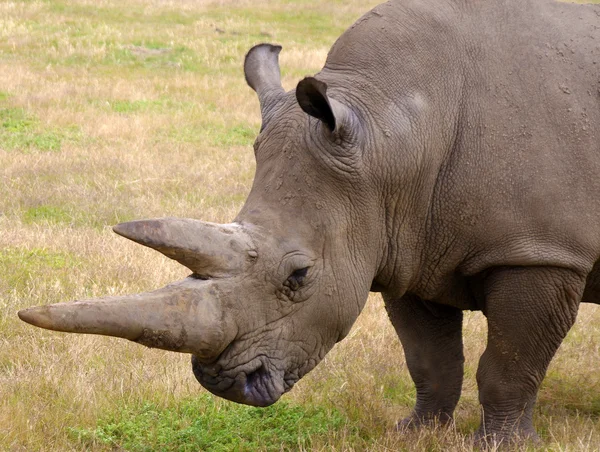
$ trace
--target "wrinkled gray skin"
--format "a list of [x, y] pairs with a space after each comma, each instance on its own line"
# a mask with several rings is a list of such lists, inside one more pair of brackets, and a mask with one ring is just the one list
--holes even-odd
[[460, 394], [463, 375], [462, 310], [482, 310], [489, 323], [488, 343], [477, 373], [483, 421], [477, 435], [480, 441], [535, 438], [531, 417], [538, 387], [557, 348], [573, 324], [581, 301], [600, 304], [600, 7], [537, 0], [472, 1], [408, 0], [387, 2], [368, 13], [337, 40], [322, 71], [287, 94], [280, 86], [277, 46], [261, 45], [250, 50], [245, 63], [246, 80], [259, 96], [264, 124], [255, 145], [257, 166], [254, 184], [245, 205], [232, 225], [213, 225], [194, 220], [161, 219], [127, 223], [114, 227], [118, 233], [160, 251], [192, 269], [194, 276], [149, 294], [35, 308], [20, 312], [21, 319], [50, 329], [121, 336], [150, 346], [194, 354], [193, 371], [201, 384], [215, 394], [242, 403], [263, 406], [272, 404], [320, 361], [330, 348], [346, 335], [363, 307], [370, 289], [381, 292], [405, 351], [408, 367], [418, 390], [416, 408], [400, 427], [450, 421]]

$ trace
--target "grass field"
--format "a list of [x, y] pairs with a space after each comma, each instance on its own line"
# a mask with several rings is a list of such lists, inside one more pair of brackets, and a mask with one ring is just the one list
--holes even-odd
[[[465, 315], [466, 377], [454, 427], [401, 435], [393, 431], [394, 422], [410, 412], [415, 395], [401, 349], [378, 296], [372, 296], [349, 337], [335, 347], [325, 360], [277, 404], [265, 410], [245, 407], [211, 397], [193, 378], [188, 356], [152, 350], [126, 341], [102, 337], [60, 334], [34, 328], [19, 321], [15, 312], [24, 307], [90, 297], [146, 291], [187, 275], [187, 270], [158, 254], [113, 235], [110, 225], [135, 218], [181, 216], [226, 223], [235, 216], [249, 190], [254, 170], [252, 142], [260, 126], [258, 100], [243, 80], [242, 59], [249, 46], [266, 40], [284, 45], [281, 60], [284, 87], [291, 89], [301, 77], [317, 72], [336, 37], [378, 0], [296, 0], [203, 0], [77, 0], [73, 1], [0, 1], [0, 370], [0, 451], [214, 450], [472, 450], [471, 436], [480, 418], [474, 373], [485, 344], [486, 324], [479, 312]], [[600, 309], [584, 305], [577, 322], [551, 366], [536, 407], [536, 425], [550, 451], [600, 450]]]

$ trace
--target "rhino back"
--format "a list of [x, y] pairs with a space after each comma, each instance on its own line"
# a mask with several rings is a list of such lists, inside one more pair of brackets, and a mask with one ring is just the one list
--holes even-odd
[[[466, 233], [471, 247], [469, 259], [464, 266], [466, 272], [475, 272], [492, 265], [545, 265], [570, 266], [588, 272], [600, 255], [600, 139], [598, 127], [600, 120], [599, 74], [596, 62], [600, 62], [599, 8], [537, 0], [529, 2], [500, 2], [481, 9], [484, 20], [476, 20], [482, 40], [468, 43], [471, 66], [466, 76], [465, 106], [460, 123], [455, 152], [447, 163], [451, 167], [438, 190], [440, 196], [448, 201], [440, 217], [454, 218], [454, 227]], [[461, 215], [452, 217], [452, 211], [460, 211]]]
[[[430, 273], [421, 277], [432, 290], [456, 269], [468, 275], [499, 265], [554, 265], [588, 271], [600, 257], [600, 132], [600, 72], [600, 10], [599, 6], [562, 4], [547, 0], [474, 1], [389, 1], [366, 14], [336, 42], [320, 75], [331, 87], [333, 93], [353, 104], [372, 126], [372, 143], [367, 156], [373, 178], [396, 198], [388, 199], [387, 209], [411, 224], [402, 224], [389, 236], [426, 256], [419, 266]], [[410, 215], [398, 214], [397, 204], [409, 205]]]

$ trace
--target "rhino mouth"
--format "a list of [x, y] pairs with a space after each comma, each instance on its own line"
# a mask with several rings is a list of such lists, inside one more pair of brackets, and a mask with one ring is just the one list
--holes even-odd
[[274, 404], [284, 393], [289, 391], [299, 379], [295, 374], [278, 369], [270, 359], [264, 356], [259, 356], [242, 366], [238, 366], [233, 369], [224, 369], [217, 362], [212, 364], [204, 364], [193, 354], [192, 359], [192, 368], [195, 377], [202, 386], [210, 392], [218, 396], [235, 402], [258, 407], [264, 407]]

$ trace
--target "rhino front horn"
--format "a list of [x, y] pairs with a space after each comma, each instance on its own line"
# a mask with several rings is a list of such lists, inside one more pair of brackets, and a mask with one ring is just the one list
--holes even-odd
[[245, 266], [247, 262], [247, 252], [253, 248], [249, 237], [239, 225], [233, 224], [222, 225], [193, 219], [177, 218], [162, 218], [133, 221], [119, 224], [113, 227], [114, 232], [138, 243], [154, 249], [177, 261], [191, 270], [196, 274], [207, 278], [229, 276], [239, 273]]
[[149, 347], [194, 354], [202, 361], [210, 361], [218, 356], [229, 343], [232, 332], [224, 318], [220, 303], [210, 281], [188, 279], [152, 292], [129, 296], [103, 298], [29, 308], [18, 312], [20, 319], [35, 326], [56, 331], [104, 335], [124, 338]]

